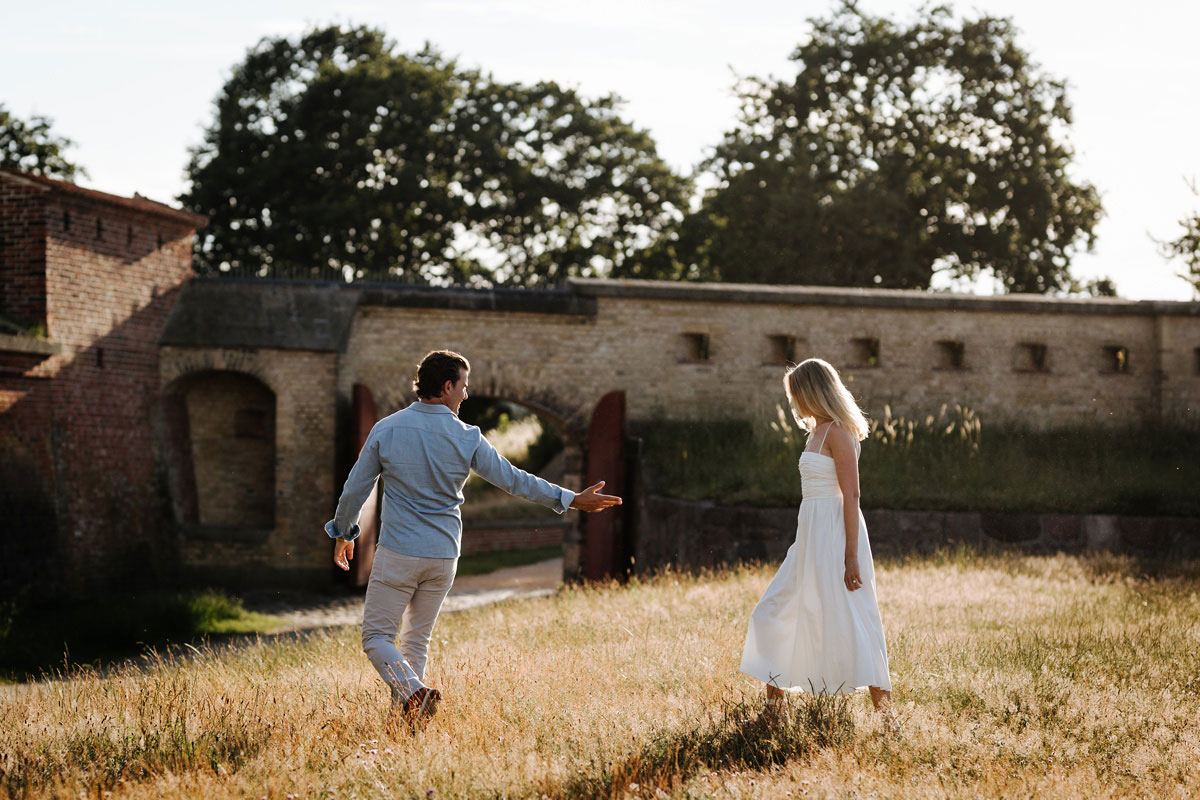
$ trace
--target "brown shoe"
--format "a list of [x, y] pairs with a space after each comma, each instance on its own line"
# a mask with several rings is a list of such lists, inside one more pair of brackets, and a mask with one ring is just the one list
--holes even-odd
[[435, 714], [441, 695], [439, 690], [427, 687], [422, 687], [412, 694], [404, 704], [404, 715], [410, 719], [429, 718]]

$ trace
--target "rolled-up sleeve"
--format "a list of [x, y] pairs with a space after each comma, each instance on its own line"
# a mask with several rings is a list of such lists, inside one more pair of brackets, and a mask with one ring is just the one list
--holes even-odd
[[550, 508], [561, 515], [570, 507], [576, 494], [570, 490], [552, 483], [518, 468], [513, 465], [496, 450], [481, 434], [472, 459], [471, 468], [490, 483], [515, 496], [521, 497]]
[[362, 506], [375, 486], [382, 469], [377, 431], [373, 429], [363, 447], [344, 485], [333, 519], [326, 523], [325, 531], [331, 538], [352, 541], [358, 537], [361, 531], [357, 522]]

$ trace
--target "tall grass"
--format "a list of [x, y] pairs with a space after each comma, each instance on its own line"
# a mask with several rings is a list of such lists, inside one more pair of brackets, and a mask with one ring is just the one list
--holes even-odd
[[631, 584], [566, 588], [555, 596], [444, 616], [435, 631], [428, 680], [446, 694], [438, 716], [416, 732], [386, 722], [387, 694], [361, 652], [356, 628], [320, 633], [300, 641], [265, 641], [237, 650], [205, 649], [185, 663], [166, 660], [105, 676], [81, 671], [36, 684], [0, 688], [0, 797], [251, 797], [474, 798], [957, 797], [1186, 797], [1200, 782], [1200, 717], [1200, 564], [1175, 564], [1153, 576], [1123, 558], [985, 556], [959, 551], [878, 563], [877, 577], [902, 736], [891, 735], [872, 715], [867, 698], [795, 698], [783, 718], [764, 718], [760, 685], [737, 671], [748, 615], [774, 571], [771, 566], [700, 575], [670, 574]]
[[[986, 425], [969, 408], [943, 406], [935, 413], [913, 418], [894, 416], [889, 409], [871, 422], [871, 434], [861, 447], [860, 476], [864, 507], [889, 509], [1182, 515], [1200, 515], [1200, 458], [1200, 429], [1149, 427], [1117, 429], [1090, 425], [1045, 431]], [[657, 422], [639, 429], [654, 491], [673, 497], [750, 505], [796, 505], [802, 498], [797, 462], [806, 442], [804, 435], [779, 407], [751, 421]]]

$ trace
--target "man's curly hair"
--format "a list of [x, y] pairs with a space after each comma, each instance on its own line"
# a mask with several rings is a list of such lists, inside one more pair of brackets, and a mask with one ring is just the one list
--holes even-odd
[[457, 383], [460, 377], [460, 370], [470, 371], [470, 364], [464, 356], [449, 350], [431, 351], [422, 359], [413, 382], [413, 388], [419, 398], [427, 401], [441, 396], [445, 382]]

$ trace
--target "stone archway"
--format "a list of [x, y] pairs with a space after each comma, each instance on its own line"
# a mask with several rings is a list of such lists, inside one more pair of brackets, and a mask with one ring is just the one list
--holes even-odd
[[181, 376], [169, 384], [163, 392], [164, 452], [173, 517], [176, 524], [199, 531], [222, 529], [262, 538], [275, 526], [276, 395], [265, 383], [250, 374], [229, 370], [203, 370]]
[[[577, 408], [553, 391], [503, 380], [494, 370], [489, 370], [485, 376], [471, 383], [470, 394], [473, 398], [499, 400], [523, 407], [554, 428], [564, 443], [561, 456], [562, 473], [558, 483], [575, 492], [582, 488], [586, 466], [586, 437], [590, 409]], [[388, 382], [378, 386], [355, 382], [353, 389], [365, 388], [376, 410], [376, 421], [407, 406], [416, 400], [409, 383], [411, 376], [389, 375]], [[562, 535], [564, 578], [573, 581], [582, 575], [584, 533], [582, 514], [569, 509], [564, 518], [566, 525]], [[358, 452], [354, 452], [338, 477], [343, 481]], [[351, 442], [349, 449], [355, 449], [355, 443]]]

